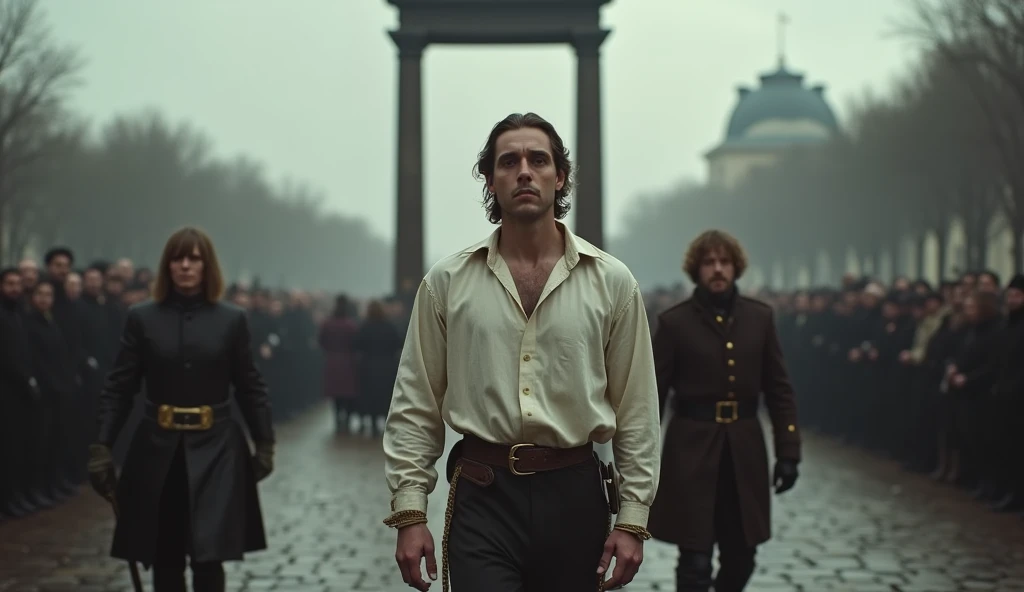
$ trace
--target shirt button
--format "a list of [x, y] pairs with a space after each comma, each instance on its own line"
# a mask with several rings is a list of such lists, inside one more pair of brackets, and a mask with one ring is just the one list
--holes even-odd
[[728, 391], [727, 397], [731, 399], [735, 398], [735, 393], [730, 391], [729, 393]]
[[796, 427], [793, 425], [789, 425], [787, 428], [789, 432], [794, 432], [796, 431]]
[[527, 354], [523, 356], [523, 360], [526, 361], [530, 361], [531, 357], [529, 354]]
[[727, 363], [728, 363], [729, 366], [734, 366], [735, 364], [735, 360], [731, 359], [729, 359]]
[[522, 390], [523, 394], [528, 396], [530, 393], [530, 388], [527, 387]]
[[735, 376], [729, 376], [728, 378], [730, 382], [735, 382]]
[[528, 411], [527, 416], [532, 417], [532, 412], [529, 412]]
[[190, 369], [192, 367], [192, 363], [190, 362], [185, 362], [184, 366], [186, 369]]
[[726, 348], [731, 350], [734, 347], [732, 342], [727, 342], [726, 344]]

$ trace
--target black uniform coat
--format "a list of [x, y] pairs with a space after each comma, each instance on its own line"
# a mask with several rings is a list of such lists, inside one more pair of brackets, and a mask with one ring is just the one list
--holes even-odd
[[[661, 314], [653, 347], [662, 410], [669, 388], [675, 391], [674, 397], [697, 401], [733, 400], [757, 405], [762, 391], [775, 430], [775, 457], [800, 461], [800, 446], [795, 399], [785, 367], [771, 307], [759, 301], [737, 294], [730, 317], [720, 321], [696, 298], [690, 298]], [[715, 544], [714, 515], [719, 466], [724, 444], [728, 441], [732, 456], [747, 546], [754, 546], [770, 538], [770, 477], [767, 452], [761, 425], [757, 418], [722, 424], [674, 416], [668, 427], [663, 447], [660, 485], [649, 516], [649, 529], [654, 537], [692, 551], [707, 552]]]
[[[253, 362], [247, 316], [243, 309], [227, 303], [210, 303], [173, 294], [164, 303], [146, 302], [133, 306], [128, 313], [119, 352], [102, 392], [99, 408], [99, 442], [112, 446], [130, 411], [133, 399], [145, 379], [147, 400], [155, 405], [168, 404], [184, 408], [227, 402], [231, 387], [255, 442], [274, 441], [266, 384]], [[112, 556], [150, 564], [155, 554], [160, 496], [168, 470], [179, 446], [185, 456], [189, 494], [192, 561], [203, 562], [241, 559], [244, 552], [267, 548], [251, 454], [241, 425], [234, 418], [216, 422], [210, 430], [193, 432], [164, 430], [148, 417], [139, 424], [128, 449], [116, 494], [120, 515], [114, 535]]]

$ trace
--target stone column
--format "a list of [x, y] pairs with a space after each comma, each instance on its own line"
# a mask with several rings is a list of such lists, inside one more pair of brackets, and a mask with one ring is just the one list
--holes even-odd
[[611, 31], [599, 29], [590, 31], [577, 31], [572, 33], [572, 42], [577, 55], [577, 143], [576, 147], [577, 183], [573, 206], [576, 218], [576, 233], [599, 248], [604, 248], [603, 233], [603, 197], [600, 62], [600, 47]]
[[394, 260], [394, 288], [396, 293], [403, 296], [411, 296], [408, 292], [416, 290], [424, 274], [423, 156], [422, 96], [421, 73], [422, 56], [427, 45], [426, 35], [422, 32], [409, 32], [398, 30], [389, 33], [398, 50], [399, 67], [396, 228]]

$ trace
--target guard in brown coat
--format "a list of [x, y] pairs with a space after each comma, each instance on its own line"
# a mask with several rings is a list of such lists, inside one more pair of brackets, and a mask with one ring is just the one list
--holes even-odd
[[[716, 592], [741, 592], [754, 572], [756, 546], [770, 538], [770, 477], [778, 494], [788, 490], [795, 484], [801, 452], [795, 398], [786, 370], [771, 308], [762, 302], [737, 294], [735, 282], [746, 268], [747, 259], [737, 240], [723, 231], [710, 230], [697, 237], [687, 251], [683, 268], [697, 286], [692, 297], [661, 314], [653, 343], [661, 410], [671, 388], [673, 413], [664, 442], [660, 486], [650, 514], [649, 528], [654, 538], [678, 545], [677, 592], [707, 592], [713, 583]], [[776, 465], [770, 476], [764, 436], [757, 415], [762, 392], [774, 430]], [[712, 583], [712, 553], [718, 543], [720, 570]]]

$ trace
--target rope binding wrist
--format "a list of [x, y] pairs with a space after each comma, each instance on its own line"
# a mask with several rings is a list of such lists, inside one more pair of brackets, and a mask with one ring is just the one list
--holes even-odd
[[409, 525], [427, 523], [426, 513], [416, 510], [405, 510], [394, 513], [382, 522], [389, 527], [399, 529]]

